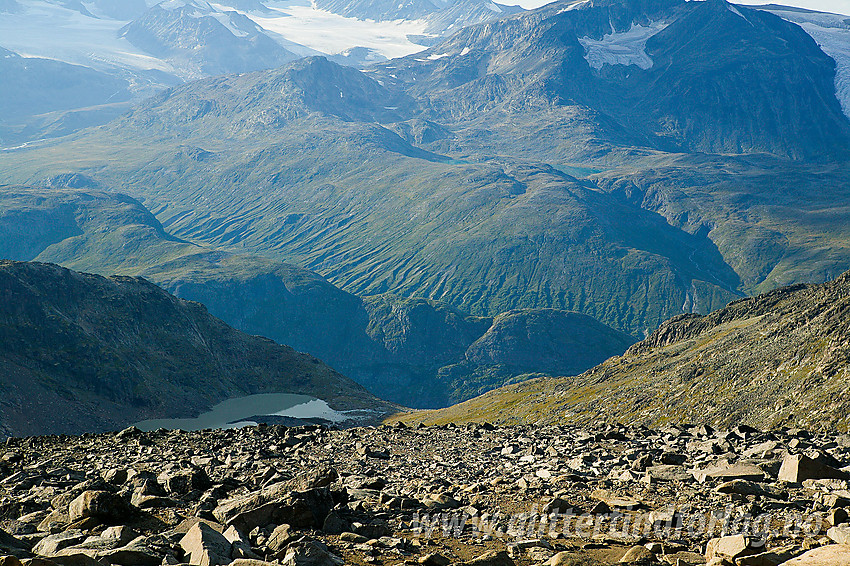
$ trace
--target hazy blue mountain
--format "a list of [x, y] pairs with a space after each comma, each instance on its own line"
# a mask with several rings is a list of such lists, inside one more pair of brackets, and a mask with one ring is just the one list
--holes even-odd
[[[0, 144], [9, 145], [56, 137], [108, 121], [120, 115], [127, 107], [102, 107], [103, 76], [123, 85], [111, 91], [110, 103], [132, 99], [137, 102], [167, 87], [203, 77], [273, 68], [303, 56], [326, 55], [338, 63], [359, 68], [388, 58], [414, 53], [469, 24], [490, 20], [522, 10], [479, 0], [461, 0], [450, 4], [436, 3], [424, 11], [414, 11], [388, 19], [364, 14], [369, 2], [347, 9], [343, 5], [322, 7], [297, 3], [264, 3], [259, 0], [229, 0], [213, 3], [202, 0], [171, 0], [160, 2], [141, 0], [46, 0], [37, 3], [2, 0], [0, 4], [0, 49], [48, 60], [58, 67], [62, 63], [86, 68], [87, 72], [62, 73], [39, 66], [36, 74], [48, 77], [50, 89], [24, 80], [16, 91], [2, 93], [12, 104], [27, 105], [31, 99], [57, 102], [43, 107], [43, 115], [0, 114]], [[0, 70], [0, 76], [6, 84], [19, 81], [14, 72]], [[79, 90], [80, 77], [92, 88]]]
[[186, 0], [170, 0], [154, 6], [120, 30], [120, 37], [126, 38], [131, 44], [160, 59], [167, 61], [197, 77], [251, 71], [276, 67], [298, 58], [295, 54], [287, 50], [265, 34], [259, 26], [247, 17], [234, 11], [222, 11], [214, 9], [204, 1]]
[[321, 9], [345, 16], [366, 20], [386, 21], [399, 20], [425, 20], [428, 24], [426, 30], [430, 33], [438, 35], [449, 35], [466, 26], [482, 23], [524, 11], [521, 7], [514, 5], [507, 5], [485, 0], [318, 0], [315, 5]]
[[16, 13], [22, 10], [22, 6], [15, 0], [0, 0], [0, 13]]
[[0, 46], [0, 144], [12, 144], [18, 141], [30, 139], [47, 128], [61, 128], [61, 121], [71, 121], [75, 109], [86, 109], [75, 113], [80, 120], [72, 129], [66, 127], [65, 133], [79, 129], [83, 126], [105, 122], [118, 116], [127, 110], [127, 102], [132, 98], [127, 80], [85, 67], [47, 59], [23, 57]]

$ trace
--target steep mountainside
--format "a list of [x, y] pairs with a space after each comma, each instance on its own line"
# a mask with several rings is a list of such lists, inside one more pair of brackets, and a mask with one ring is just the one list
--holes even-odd
[[208, 314], [202, 305], [181, 300], [142, 279], [123, 277], [106, 278], [75, 272], [50, 264], [9, 262], [0, 260], [0, 384], [4, 393], [0, 406], [0, 427], [6, 434], [25, 435], [119, 429], [144, 418], [191, 417], [226, 399], [260, 393], [302, 393], [324, 399], [337, 409], [382, 409], [380, 401], [315, 358], [265, 339], [240, 333]]
[[[613, 355], [622, 354], [635, 340], [586, 316], [560, 311], [517, 311], [496, 319], [473, 317], [439, 302], [382, 295], [362, 299], [338, 289], [313, 272], [260, 257], [205, 248], [170, 236], [156, 219], [140, 203], [127, 197], [88, 189], [36, 189], [4, 186], [0, 192], [0, 258], [47, 261], [75, 269], [107, 274], [142, 275], [177, 296], [205, 304], [211, 313], [239, 330], [266, 337], [314, 355], [386, 398], [413, 407], [439, 407], [463, 400], [507, 382], [519, 374], [553, 370], [577, 374]], [[62, 182], [85, 183], [78, 178]], [[547, 356], [539, 357], [534, 353], [547, 351]]]
[[[850, 127], [836, 96], [836, 64], [803, 29], [772, 14], [715, 0], [703, 2], [606, 0], [594, 2], [563, 2], [498, 22], [469, 27], [429, 51], [379, 65], [372, 73], [384, 82], [396, 84], [426, 104], [429, 119], [470, 121], [483, 130], [488, 123], [497, 125], [479, 142], [492, 149], [556, 163], [600, 157], [614, 146], [641, 146], [668, 151], [731, 153], [765, 152], [785, 157], [800, 158], [837, 154], [847, 157]], [[548, 147], [535, 137], [541, 129], [560, 141]], [[546, 114], [529, 112], [530, 105]], [[559, 121], [552, 125], [550, 113]], [[510, 135], [525, 130], [525, 136]]]
[[492, 384], [523, 380], [531, 377], [523, 368], [534, 368], [534, 372], [555, 375], [575, 375], [581, 373], [583, 368], [595, 365], [623, 350], [635, 341], [633, 337], [615, 331], [591, 318], [578, 313], [550, 309], [511, 310], [496, 317], [486, 333], [469, 346], [461, 362], [439, 368], [439, 378], [450, 385], [450, 390], [457, 392], [449, 400], [468, 398], [492, 389]]
[[0, 154], [0, 166], [10, 181], [68, 186], [82, 175], [97, 186], [141, 198], [171, 235], [233, 252], [255, 254], [313, 270], [346, 291], [363, 296], [389, 293], [441, 302], [476, 316], [491, 317], [515, 309], [574, 310], [636, 337], [644, 337], [666, 319], [684, 312], [706, 313], [740, 297], [788, 283], [823, 280], [850, 267], [848, 160], [850, 125], [836, 96], [836, 65], [799, 26], [771, 14], [725, 3], [672, 0], [597, 0], [593, 2], [565, 2], [466, 29], [425, 52], [359, 72], [315, 56], [269, 71], [209, 79], [165, 91], [109, 125], [49, 144]]
[[707, 316], [685, 315], [669, 320], [644, 341], [632, 346], [623, 357], [613, 358], [576, 378], [542, 378], [503, 388], [445, 410], [408, 415], [403, 419], [430, 422], [486, 420], [504, 422], [619, 422], [629, 424], [659, 424], [676, 421], [730, 426], [735, 423], [763, 427], [796, 426], [814, 430], [850, 430], [850, 344], [847, 339], [850, 328], [850, 271], [829, 284], [788, 286], [754, 298], [737, 301]]
[[803, 9], [779, 5], [769, 5], [762, 8], [801, 26], [818, 44], [822, 50], [836, 62], [836, 71], [835, 84], [838, 98], [842, 105], [845, 115], [850, 116], [850, 13], [840, 14], [824, 13]]
[[[643, 168], [625, 167], [615, 168], [590, 176], [597, 186], [612, 196], [663, 216], [668, 223], [690, 234], [706, 237], [717, 245], [719, 253], [740, 278], [742, 288], [752, 294], [799, 282], [818, 282], [832, 279], [850, 267], [850, 225], [847, 220], [850, 209], [850, 164], [843, 162], [790, 167], [763, 156], [739, 156], [675, 155], [647, 159]], [[705, 294], [695, 288], [689, 297], [698, 305], [692, 310], [704, 313]]]

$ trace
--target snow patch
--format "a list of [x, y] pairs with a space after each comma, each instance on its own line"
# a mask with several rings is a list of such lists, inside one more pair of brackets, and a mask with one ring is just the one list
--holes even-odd
[[645, 52], [646, 43], [648, 39], [665, 28], [668, 24], [660, 22], [654, 22], [648, 26], [632, 25], [631, 29], [625, 32], [616, 32], [606, 35], [600, 40], [596, 40], [589, 37], [578, 38], [585, 50], [585, 58], [590, 66], [595, 69], [600, 69], [606, 65], [635, 65], [643, 69], [650, 69], [653, 65], [653, 61]]
[[[173, 10], [188, 7], [187, 13], [195, 17], [212, 16], [238, 38], [253, 33], [248, 22], [234, 17], [234, 13], [243, 15], [271, 38], [288, 50], [300, 56], [336, 54], [358, 46], [368, 48], [378, 54], [373, 60], [400, 57], [423, 51], [426, 47], [411, 42], [407, 36], [431, 36], [425, 32], [428, 23], [421, 21], [400, 21], [378, 22], [345, 17], [314, 8], [309, 0], [269, 0], [264, 3], [270, 10], [261, 12], [246, 12], [229, 6], [229, 0], [167, 0], [158, 4], [162, 9]], [[23, 56], [46, 58], [89, 67], [110, 73], [130, 71], [134, 75], [144, 74], [139, 84], [143, 87], [150, 79], [146, 72], [155, 71], [184, 79], [198, 78], [191, 73], [145, 52], [119, 36], [119, 30], [130, 22], [112, 19], [101, 14], [94, 17], [47, 0], [30, 0], [21, 3], [25, 10], [0, 16], [0, 41], [4, 47]], [[145, 0], [149, 6], [157, 4], [157, 0]]]
[[434, 54], [431, 55], [426, 59], [431, 60], [438, 60], [448, 56], [450, 54], [446, 53], [441, 53], [443, 54]]
[[118, 31], [128, 22], [97, 18], [42, 0], [34, 0], [25, 4], [25, 9], [18, 13], [4, 14], [0, 18], [0, 36], [4, 47], [23, 56], [52, 59], [111, 72], [118, 68], [147, 71], [156, 70], [174, 74], [175, 70], [171, 65], [140, 50], [125, 39], [118, 37]]
[[734, 14], [743, 19], [749, 24], [754, 27], [755, 27], [750, 20], [745, 17], [733, 4], [727, 4], [729, 10]]
[[235, 37], [247, 37], [250, 33], [241, 30], [233, 24], [230, 17], [226, 13], [218, 12], [212, 12], [208, 15], [214, 18], [232, 33]]
[[836, 61], [836, 75], [835, 79], [836, 95], [846, 116], [850, 119], [850, 29], [841, 30], [817, 27], [813, 24], [804, 24], [803, 29], [812, 36], [824, 52]]
[[579, 0], [581, 1], [575, 2], [564, 8], [557, 13], [562, 13], [574, 10], [579, 9], [590, 3], [590, 0]]
[[746, 19], [743, 15], [735, 6], [731, 4], [727, 4], [727, 9], [728, 7], [729, 11], [741, 18], [746, 20]]

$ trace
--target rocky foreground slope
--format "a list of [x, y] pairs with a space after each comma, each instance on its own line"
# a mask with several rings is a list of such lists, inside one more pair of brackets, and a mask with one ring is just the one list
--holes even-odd
[[678, 420], [727, 426], [743, 423], [759, 427], [800, 426], [813, 429], [846, 431], [850, 426], [850, 341], [850, 271], [834, 281], [819, 285], [797, 285], [735, 302], [707, 316], [683, 315], [669, 320], [644, 341], [632, 346], [622, 357], [615, 357], [576, 378], [542, 378], [499, 389], [445, 410], [416, 413], [402, 417], [409, 421], [437, 422], [487, 420], [503, 422], [552, 423], [560, 422], [593, 423], [601, 421], [656, 425]]
[[202, 305], [177, 298], [143, 279], [127, 277], [104, 277], [74, 272], [52, 264], [0, 261], [0, 436], [109, 430], [150, 418], [194, 417], [225, 399], [263, 393], [300, 393], [324, 399], [336, 409], [390, 409], [358, 385], [315, 358], [260, 337], [245, 335], [210, 315]]
[[637, 427], [501, 427], [472, 424], [409, 428], [402, 425], [334, 430], [318, 427], [259, 426], [233, 430], [124, 432], [74, 437], [11, 438], [0, 451], [0, 556], [0, 564], [59, 565], [146, 565], [171, 564], [261, 566], [268, 564], [334, 566], [345, 564], [509, 566], [606, 564], [616, 562], [694, 565], [850, 564], [850, 539], [846, 509], [850, 504], [849, 483], [850, 436], [814, 435], [801, 430], [763, 432], [743, 426], [726, 432], [691, 425], [654, 430]]

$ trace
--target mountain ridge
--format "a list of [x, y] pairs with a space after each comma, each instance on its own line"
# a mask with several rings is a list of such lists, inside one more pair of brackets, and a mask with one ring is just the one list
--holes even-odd
[[4, 395], [0, 420], [4, 433], [14, 435], [54, 434], [119, 429], [148, 417], [191, 417], [226, 399], [260, 393], [306, 393], [325, 400], [338, 409], [366, 409], [385, 410], [389, 407], [315, 358], [262, 338], [242, 334], [209, 315], [202, 305], [178, 299], [143, 279], [117, 276], [109, 278], [75, 272], [50, 264], [0, 261], [0, 310], [0, 332], [3, 336], [0, 357]]
[[825, 284], [784, 287], [756, 297], [739, 300], [706, 316], [688, 314], [669, 319], [645, 340], [632, 346], [623, 356], [611, 359], [576, 378], [543, 377], [505, 387], [447, 409], [393, 417], [408, 422], [459, 422], [482, 421], [547, 424], [565, 419], [573, 423], [614, 422], [641, 425], [687, 422], [724, 426], [739, 423], [766, 428], [795, 426], [813, 430], [849, 430], [850, 389], [847, 384], [850, 352], [846, 339], [850, 301], [850, 271]]
[[[4, 152], [0, 162], [12, 182], [61, 187], [80, 182], [139, 198], [174, 237], [231, 253], [256, 255], [314, 270], [345, 291], [359, 295], [394, 295], [440, 302], [476, 318], [518, 309], [576, 311], [638, 338], [649, 334], [666, 319], [684, 312], [707, 313], [741, 297], [788, 283], [823, 280], [850, 267], [850, 235], [846, 226], [848, 126], [835, 93], [836, 65], [800, 27], [770, 14], [719, 2], [613, 0], [586, 4], [564, 2], [464, 30], [423, 53], [378, 65], [363, 73], [320, 58], [305, 59], [274, 70], [212, 78], [171, 89], [110, 124], [37, 147]], [[708, 87], [683, 97], [691, 83]], [[781, 74], [790, 80], [782, 89], [773, 89]], [[677, 98], [659, 104], [665, 91]]]

